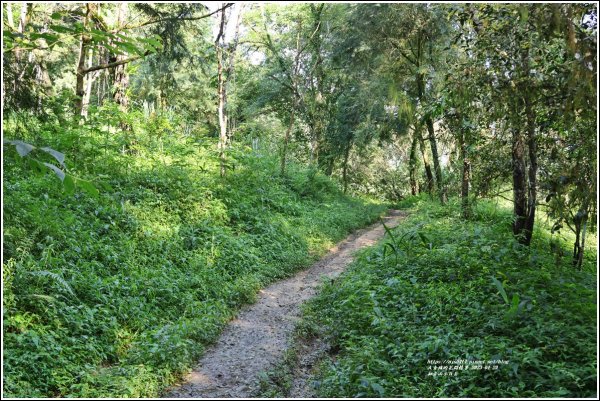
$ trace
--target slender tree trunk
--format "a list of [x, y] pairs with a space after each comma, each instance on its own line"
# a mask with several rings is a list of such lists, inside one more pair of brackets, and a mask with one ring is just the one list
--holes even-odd
[[223, 178], [225, 174], [225, 149], [227, 142], [227, 130], [226, 132], [227, 121], [225, 113], [225, 95], [223, 77], [222, 54], [222, 50], [220, 50], [220, 45], [217, 48], [217, 65], [218, 87], [218, 109], [219, 131], [219, 140], [218, 145], [220, 164], [220, 174]]
[[238, 9], [234, 34], [233, 41], [229, 49], [229, 58], [225, 77], [224, 88], [224, 109], [226, 120], [229, 124], [229, 130], [226, 130], [227, 136], [227, 140], [226, 147], [230, 144], [233, 139], [233, 126], [235, 125], [233, 119], [230, 115], [228, 108], [228, 104], [229, 84], [232, 80], [235, 81], [235, 57], [237, 48], [239, 41], [239, 32], [240, 24], [244, 7], [244, 3], [240, 3], [237, 5]]
[[322, 15], [325, 5], [322, 3], [317, 5], [311, 4], [311, 11], [313, 18], [313, 24], [312, 47], [315, 57], [314, 72], [314, 76], [316, 83], [316, 87], [314, 87], [314, 92], [313, 133], [313, 139], [312, 160], [316, 166], [319, 166], [319, 153], [324, 131], [326, 108], [326, 103], [323, 95], [324, 91], [324, 86], [325, 72], [323, 66], [322, 44], [321, 31]]
[[[83, 94], [81, 116], [87, 119], [88, 112], [91, 96], [92, 85], [93, 81], [92, 74], [87, 74], [84, 95]], [[93, 60], [93, 53], [92, 49], [88, 49], [89, 54], [88, 59], [88, 67], [92, 66]]]
[[528, 201], [527, 218], [525, 224], [524, 231], [526, 238], [526, 244], [529, 245], [531, 241], [532, 237], [535, 218], [537, 195], [537, 171], [538, 167], [537, 158], [537, 143], [535, 131], [535, 116], [530, 97], [526, 94], [525, 103], [525, 107], [527, 122], [527, 137], [529, 161], [528, 170], [529, 185], [528, 188]]
[[[437, 186], [441, 203], [444, 204], [446, 201], [446, 194], [443, 183], [441, 166], [439, 161], [439, 157], [433, 122], [433, 120], [428, 115], [425, 119], [426, 126], [428, 131], [428, 141], [429, 139], [431, 149]], [[419, 102], [424, 104], [425, 83], [423, 74], [419, 73], [417, 76], [417, 85]]]
[[[45, 50], [35, 49], [30, 53], [35, 61], [36, 75], [36, 83], [43, 91], [44, 95], [48, 97], [52, 96], [54, 92], [45, 57], [47, 55]], [[42, 108], [43, 96], [38, 96], [37, 103], [38, 111], [41, 112]], [[46, 40], [40, 37], [41, 47], [45, 48], [48, 46]], [[42, 32], [46, 32], [48, 28], [48, 21], [44, 21], [43, 25]], [[50, 6], [49, 12], [51, 13], [55, 6]]]
[[225, 46], [224, 39], [226, 23], [226, 13], [225, 9], [221, 9], [221, 19], [219, 25], [219, 30], [215, 42], [217, 61], [218, 97], [219, 140], [218, 145], [220, 164], [220, 172], [221, 176], [225, 176], [225, 161], [226, 163], [225, 151], [231, 139], [228, 134], [227, 95], [227, 84], [234, 71], [234, 62], [236, 49], [239, 38], [239, 29], [243, 7], [244, 6], [240, 6], [236, 23], [234, 40], [232, 45], [229, 50], [229, 61], [226, 67], [224, 66], [225, 60], [225, 54], [224, 50]]
[[[529, 78], [529, 48], [523, 48], [521, 54], [521, 73], [524, 78], [519, 88], [524, 97], [526, 124], [525, 128], [526, 138], [519, 127], [513, 130], [513, 181], [515, 221], [513, 225], [513, 233], [517, 236], [520, 243], [528, 246], [531, 242], [535, 218], [537, 194], [537, 143], [535, 133], [535, 117], [531, 97], [532, 88]], [[525, 151], [525, 140], [528, 148], [529, 165], [526, 172]], [[518, 111], [514, 110], [516, 116]]]
[[416, 170], [417, 166], [417, 149], [418, 143], [417, 132], [415, 131], [412, 138], [410, 154], [409, 161], [409, 178], [411, 190], [411, 193], [413, 196], [417, 194], [419, 190], [418, 185], [417, 174]]
[[[115, 67], [114, 80], [114, 87], [113, 100], [120, 106], [121, 110], [126, 111], [128, 106], [128, 99], [126, 93], [127, 88], [129, 84], [129, 77], [125, 69], [125, 64]], [[124, 55], [117, 55], [117, 61], [125, 59], [128, 56]]]
[[352, 145], [351, 141], [346, 147], [344, 156], [342, 177], [343, 179], [343, 192], [346, 193], [348, 184], [347, 174], [349, 157]]
[[[281, 175], [283, 176], [285, 172], [287, 153], [293, 127], [296, 110], [300, 105], [301, 100], [300, 93], [298, 89], [297, 80], [298, 72], [300, 64], [299, 61], [302, 50], [300, 44], [300, 32], [298, 28], [298, 32], [296, 38], [296, 52], [290, 74], [291, 95], [293, 98], [293, 102], [290, 119], [290, 122], [284, 138], [281, 161]], [[271, 50], [276, 53], [275, 49], [271, 46]], [[298, 27], [300, 27], [300, 23], [298, 21]]]
[[295, 110], [297, 105], [295, 100], [291, 112], [290, 117], [290, 121], [284, 137], [284, 141], [282, 149], [281, 158], [281, 162], [280, 171], [282, 176], [285, 175], [286, 160], [287, 154], [288, 145], [290, 140], [291, 134], [293, 128], [295, 116]]
[[[126, 92], [129, 85], [129, 76], [126, 70], [126, 64], [116, 65], [114, 69], [114, 86], [113, 99], [120, 107], [121, 111], [126, 111], [128, 106], [128, 100]], [[124, 2], [121, 2], [119, 8], [117, 18], [117, 26], [121, 27], [124, 25], [127, 18], [128, 4]], [[125, 60], [129, 57], [127, 54], [120, 54], [115, 57], [117, 62]]]
[[517, 128], [513, 128], [512, 133], [512, 158], [513, 180], [513, 197], [514, 215], [513, 232], [520, 242], [527, 245], [527, 239], [523, 232], [526, 226], [527, 214], [527, 183], [525, 157], [525, 145], [522, 132]]
[[459, 139], [460, 143], [459, 146], [460, 158], [462, 162], [462, 170], [461, 189], [462, 213], [464, 218], [466, 219], [470, 218], [471, 214], [469, 199], [470, 171], [471, 167], [469, 158], [467, 153], [467, 149], [466, 136], [464, 131], [460, 133]]
[[12, 10], [12, 4], [9, 2], [6, 3], [7, 23], [8, 27], [12, 30], [14, 30], [14, 18]]
[[587, 213], [583, 218], [583, 226], [581, 238], [581, 243], [578, 256], [576, 263], [576, 265], [580, 270], [582, 267], [583, 259], [585, 246], [585, 242], [587, 226]]
[[320, 137], [318, 129], [313, 129], [313, 134], [311, 150], [311, 155], [310, 159], [312, 164], [316, 166], [318, 166], [319, 160], [319, 137]]
[[[99, 107], [101, 104], [101, 99], [102, 93], [101, 93], [103, 85], [102, 80], [104, 79], [102, 78], [103, 79], [99, 80], [96, 86], [96, 105]], [[104, 73], [105, 72], [103, 72], [98, 76], [102, 75], [103, 77]]]
[[580, 255], [582, 254], [581, 249], [581, 233], [582, 229], [581, 220], [579, 221], [575, 221], [575, 232], [576, 238], [574, 243], [573, 252], [573, 265], [577, 267], [579, 265]]
[[587, 229], [588, 216], [593, 213], [589, 206], [589, 202], [586, 200], [579, 210], [574, 219], [575, 231], [576, 238], [574, 244], [573, 253], [573, 257], [572, 262], [574, 267], [580, 268], [582, 267], [584, 254], [586, 233]]
[[432, 119], [428, 117], [426, 120], [426, 124], [428, 132], [428, 137], [430, 144], [432, 155], [436, 180], [437, 188], [439, 194], [441, 204], [446, 204], [447, 198], [442, 177], [442, 172], [439, 157], [436, 138]]
[[[27, 69], [27, 63], [24, 62], [23, 51], [18, 48], [14, 51], [15, 71], [18, 71], [17, 78], [12, 81], [12, 91], [15, 95], [21, 92], [22, 81]], [[24, 33], [25, 29], [29, 22], [29, 17], [31, 13], [32, 4], [22, 3], [21, 10], [18, 21], [18, 26], [15, 30], [21, 35]], [[14, 29], [13, 23], [12, 8], [7, 9], [7, 15], [10, 19], [9, 25]], [[4, 85], [2, 85], [3, 93], [5, 93]], [[11, 4], [8, 2], [7, 7]]]
[[325, 165], [325, 169], [324, 173], [329, 177], [331, 177], [332, 176], [335, 165], [335, 157], [332, 156], [334, 155], [328, 154], [324, 161]]
[[218, 33], [215, 42], [217, 61], [218, 102], [219, 139], [218, 144], [218, 148], [220, 163], [220, 174], [222, 178], [225, 174], [225, 151], [227, 143], [227, 118], [225, 112], [225, 85], [223, 69], [223, 46], [221, 43], [225, 30], [226, 17], [225, 10], [222, 10]]
[[[18, 32], [23, 35], [25, 29], [29, 22], [29, 18], [31, 11], [32, 7], [32, 3], [22, 3], [21, 12], [19, 18]], [[15, 52], [15, 58], [19, 63], [22, 58], [22, 51], [18, 49]]]
[[419, 129], [415, 134], [418, 138], [419, 143], [427, 179], [427, 190], [430, 195], [434, 193], [434, 177], [431, 168], [424, 141], [423, 137]]
[[[76, 116], [82, 116], [83, 110], [83, 101], [85, 93], [84, 83], [85, 77], [85, 65], [87, 53], [91, 39], [87, 33], [83, 32], [80, 38], [80, 45], [78, 61], [76, 74], [75, 103]], [[84, 19], [84, 28], [88, 28], [89, 21], [92, 11], [93, 6], [92, 3], [86, 3], [86, 13]]]

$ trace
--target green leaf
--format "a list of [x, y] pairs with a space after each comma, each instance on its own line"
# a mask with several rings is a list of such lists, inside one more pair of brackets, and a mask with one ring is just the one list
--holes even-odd
[[13, 41], [14, 39], [14, 33], [9, 30], [3, 30], [3, 38], [5, 42], [8, 41]]
[[506, 303], [508, 304], [509, 302], [508, 297], [503, 287], [502, 283], [493, 276], [491, 276], [493, 282], [497, 288], [505, 302]]
[[72, 33], [76, 32], [76, 30], [70, 27], [68, 27], [60, 25], [50, 25], [50, 27], [49, 28], [54, 31], [60, 33]]
[[113, 38], [116, 36], [111, 33], [96, 29], [90, 29], [90, 32], [98, 36], [108, 38]]
[[30, 37], [31, 40], [42, 39], [44, 39], [49, 42], [55, 42], [59, 39], [58, 35], [49, 33], [32, 33]]
[[76, 296], [72, 288], [62, 276], [56, 273], [50, 271], [44, 270], [34, 271], [28, 273], [34, 276], [49, 278], [58, 284], [65, 291], [70, 295], [75, 297]]
[[81, 179], [77, 179], [76, 181], [76, 185], [86, 192], [89, 195], [94, 198], [98, 198], [99, 194], [99, 190], [89, 181]]
[[520, 299], [519, 295], [515, 293], [512, 298], [511, 306], [507, 312], [506, 315], [507, 318], [514, 318], [517, 314], [519, 307], [519, 303]]
[[74, 193], [75, 189], [75, 186], [73, 178], [71, 175], [66, 174], [64, 179], [63, 182], [64, 188], [66, 193], [70, 195]]
[[44, 147], [40, 149], [51, 155], [62, 165], [64, 166], [65, 155], [62, 153], [48, 147]]
[[60, 12], [55, 12], [49, 17], [54, 20], [58, 20], [62, 19], [63, 14]]
[[55, 298], [51, 296], [40, 294], [32, 294], [28, 296], [32, 297], [37, 298], [45, 300], [49, 302], [55, 302], [57, 301], [56, 298]]
[[4, 143], [8, 143], [14, 145], [18, 153], [21, 157], [23, 157], [30, 153], [34, 148], [35, 150], [35, 146], [32, 145], [19, 140], [4, 140]]
[[103, 43], [102, 45], [113, 54], [120, 54], [121, 52], [117, 48], [106, 43]]
[[385, 390], [384, 389], [381, 385], [372, 382], [371, 385], [370, 383], [372, 389], [376, 392], [377, 392], [380, 397], [384, 395]]
[[42, 163], [48, 168], [54, 172], [60, 180], [64, 183], [65, 178], [65, 174], [64, 171], [63, 171], [56, 166], [52, 164], [43, 162], [45, 163]]
[[423, 233], [422, 232], [418, 232], [418, 236], [419, 236], [423, 244], [427, 246], [428, 245], [431, 243], [430, 239]]
[[147, 39], [146, 39], [148, 43], [155, 47], [155, 48], [159, 49], [163, 46], [161, 41], [154, 38], [149, 38]]
[[142, 51], [134, 45], [132, 43], [126, 42], [115, 42], [116, 46], [124, 50], [129, 53], [134, 53], [139, 55], [143, 55], [143, 51]]
[[36, 160], [32, 158], [28, 158], [28, 163], [29, 165], [35, 173], [41, 173], [45, 171], [43, 164]]
[[383, 222], [382, 220], [382, 224], [384, 228], [385, 232], [392, 240], [394, 244], [397, 244], [397, 242], [391, 230], [387, 227]]
[[514, 307], [515, 311], [518, 307], [518, 306], [520, 299], [519, 295], [515, 293], [514, 295], [513, 293], [511, 308], [512, 310]]

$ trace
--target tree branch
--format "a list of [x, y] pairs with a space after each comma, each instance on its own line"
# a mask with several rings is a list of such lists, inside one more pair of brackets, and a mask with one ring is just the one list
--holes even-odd
[[202, 19], [207, 18], [224, 10], [232, 6], [235, 3], [227, 3], [222, 7], [212, 12], [196, 17], [169, 17], [161, 18], [154, 20], [146, 21], [142, 23], [132, 26], [127, 26], [111, 31], [111, 33], [116, 33], [125, 30], [134, 29], [157, 23], [180, 20], [189, 21], [198, 20]]
[[150, 54], [150, 51], [146, 51], [143, 55], [139, 55], [117, 61], [111, 63], [107, 63], [101, 64], [84, 69], [80, 72], [84, 75], [90, 72], [105, 69], [111, 68], [132, 62], [142, 58]]
[[397, 44], [392, 41], [390, 41], [390, 42], [395, 49], [408, 61], [412, 64], [416, 66], [418, 66], [418, 62], [410, 57], [401, 46]]

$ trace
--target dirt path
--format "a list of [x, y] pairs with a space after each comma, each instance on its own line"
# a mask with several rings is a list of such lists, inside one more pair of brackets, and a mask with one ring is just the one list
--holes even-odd
[[[370, 227], [357, 231], [336, 246], [322, 259], [307, 269], [286, 280], [280, 281], [260, 291], [257, 302], [242, 309], [237, 318], [226, 327], [217, 343], [208, 348], [195, 370], [186, 378], [186, 382], [166, 393], [164, 397], [218, 398], [251, 397], [258, 385], [258, 374], [269, 369], [277, 362], [288, 347], [289, 337], [300, 315], [299, 305], [316, 294], [316, 289], [324, 277], [331, 278], [338, 276], [353, 259], [353, 253], [357, 250], [374, 244], [383, 237], [385, 232], [380, 222]], [[403, 211], [392, 210], [383, 220], [388, 227], [396, 226], [405, 215]]]

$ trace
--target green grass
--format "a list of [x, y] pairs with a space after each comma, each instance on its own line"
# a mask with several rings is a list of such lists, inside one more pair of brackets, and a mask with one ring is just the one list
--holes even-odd
[[287, 177], [278, 176], [278, 161], [271, 157], [259, 157], [248, 148], [236, 145], [229, 156], [231, 165], [225, 180], [218, 176], [213, 140], [185, 137], [174, 132], [162, 139], [150, 136], [151, 132], [134, 127], [134, 147], [123, 153], [124, 134], [92, 126], [66, 128], [49, 122], [21, 138], [40, 146], [50, 146], [67, 154], [69, 173], [109, 185], [96, 200], [81, 192], [66, 196], [54, 175], [34, 175], [12, 149], [6, 148], [4, 164], [4, 242], [3, 267], [4, 397], [154, 397], [189, 370], [207, 345], [216, 339], [223, 327], [242, 305], [253, 301], [259, 288], [304, 268], [352, 230], [372, 222], [387, 208], [384, 204], [344, 196], [328, 178], [292, 164]]
[[[549, 250], [550, 234], [542, 219], [538, 222], [531, 249], [519, 245], [511, 235], [511, 210], [492, 202], [478, 202], [471, 221], [461, 220], [458, 202], [442, 207], [433, 202], [418, 198], [407, 200], [407, 206], [412, 206], [412, 215], [376, 247], [363, 251], [352, 266], [334, 283], [325, 285], [321, 293], [307, 305], [302, 326], [307, 335], [324, 335], [337, 351], [323, 362], [315, 379], [316, 392], [323, 397], [590, 397], [596, 396], [597, 373], [596, 260], [595, 237], [590, 237], [584, 269], [580, 271], [573, 268], [567, 256], [560, 258]], [[490, 369], [458, 371], [456, 376], [432, 376], [428, 360], [507, 360], [508, 364]], [[569, 256], [570, 243], [562, 241], [563, 251]]]

